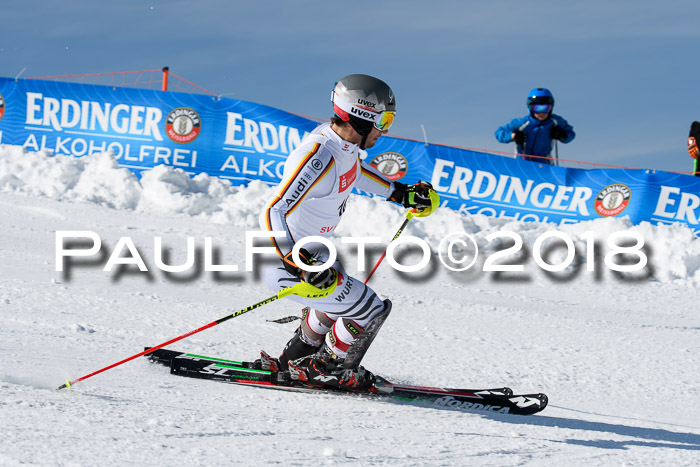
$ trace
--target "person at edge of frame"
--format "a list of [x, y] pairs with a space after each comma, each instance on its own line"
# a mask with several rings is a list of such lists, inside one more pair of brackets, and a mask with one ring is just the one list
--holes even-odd
[[688, 149], [689, 155], [693, 158], [694, 162], [693, 175], [700, 176], [700, 150], [698, 147], [698, 143], [700, 140], [700, 122], [696, 121], [692, 121], [688, 139]]

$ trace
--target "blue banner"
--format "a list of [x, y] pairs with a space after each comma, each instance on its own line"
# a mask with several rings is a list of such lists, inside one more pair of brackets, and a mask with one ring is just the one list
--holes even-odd
[[0, 121], [1, 143], [20, 145], [35, 151], [46, 149], [56, 154], [82, 156], [111, 151], [123, 166], [136, 172], [162, 164], [180, 168], [194, 174], [203, 172], [211, 175], [231, 179], [235, 185], [259, 179], [272, 184], [279, 181], [282, 167], [287, 155], [316, 124], [311, 120], [269, 107], [239, 100], [214, 98], [210, 96], [106, 86], [83, 85], [63, 82], [0, 78], [0, 92], [5, 102], [5, 114]]
[[[0, 78], [0, 143], [18, 145], [34, 151], [42, 150], [80, 157], [111, 151], [123, 166], [137, 172], [162, 164], [180, 168], [192, 174], [203, 173], [228, 179], [235, 185], [258, 179], [270, 184], [279, 183], [286, 157], [319, 122], [267, 106], [245, 101], [201, 95], [49, 81]], [[601, 169], [588, 170], [559, 167], [441, 145], [431, 145], [386, 135], [369, 151], [360, 156], [391, 179], [412, 183], [420, 179], [430, 181], [441, 196], [443, 205], [463, 213], [513, 218], [524, 221], [571, 223], [605, 217], [628, 216], [632, 222], [685, 223], [700, 236], [700, 177], [643, 170]]]

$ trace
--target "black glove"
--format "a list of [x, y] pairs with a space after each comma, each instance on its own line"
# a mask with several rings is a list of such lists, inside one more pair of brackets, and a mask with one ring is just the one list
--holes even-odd
[[520, 146], [524, 146], [527, 138], [525, 133], [519, 130], [514, 130], [512, 139], [516, 144]]
[[[294, 263], [292, 256], [292, 251], [283, 257], [283, 263], [286, 270], [303, 281], [322, 289], [329, 287], [335, 281], [336, 275], [334, 268], [329, 268], [322, 271], [316, 271], [312, 272], [303, 270]], [[317, 265], [318, 261], [306, 249], [302, 248], [299, 251], [299, 259], [306, 265]]]
[[407, 208], [414, 208], [420, 210], [432, 207], [431, 206], [430, 192], [434, 190], [431, 184], [427, 182], [420, 181], [413, 185], [406, 185], [399, 182], [394, 182], [395, 189], [389, 198], [389, 200], [401, 204]]
[[567, 137], [568, 135], [566, 131], [562, 128], [559, 126], [554, 126], [550, 131], [550, 137], [554, 140], [564, 141]]

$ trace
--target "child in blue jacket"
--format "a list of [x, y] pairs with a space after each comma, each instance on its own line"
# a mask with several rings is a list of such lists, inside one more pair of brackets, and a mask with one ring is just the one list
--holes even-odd
[[[552, 164], [553, 160], [549, 159], [555, 140], [568, 143], [576, 137], [572, 126], [562, 117], [552, 113], [554, 102], [553, 94], [546, 88], [535, 88], [528, 94], [527, 103], [530, 114], [524, 117], [514, 119], [509, 123], [498, 128], [495, 133], [496, 139], [502, 143], [516, 142], [517, 154], [522, 154], [524, 159], [544, 163]], [[540, 157], [528, 157], [530, 156], [542, 156]]]

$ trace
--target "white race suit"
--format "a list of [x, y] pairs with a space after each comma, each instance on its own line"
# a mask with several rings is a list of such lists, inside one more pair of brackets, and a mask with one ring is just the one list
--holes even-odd
[[[268, 258], [260, 264], [262, 278], [270, 288], [276, 291], [295, 284], [300, 280], [283, 268], [282, 258], [291, 251], [294, 243], [307, 236], [330, 237], [340, 221], [353, 188], [389, 198], [395, 185], [383, 175], [360, 159], [358, 145], [345, 141], [327, 123], [319, 126], [302, 141], [301, 145], [294, 149], [285, 162], [283, 177], [272, 198], [266, 205], [260, 217], [260, 226], [267, 231], [284, 231], [287, 237], [270, 238], [278, 256], [272, 261]], [[306, 314], [302, 330], [309, 343], [320, 345], [325, 335], [327, 346], [342, 359], [364, 328], [385, 306], [372, 289], [359, 280], [349, 276], [338, 260], [332, 267], [338, 272], [337, 287], [333, 293], [322, 299], [309, 299], [291, 295], [291, 299], [311, 308], [312, 312]], [[303, 247], [321, 261], [328, 259], [328, 250], [324, 245], [309, 243]]]

